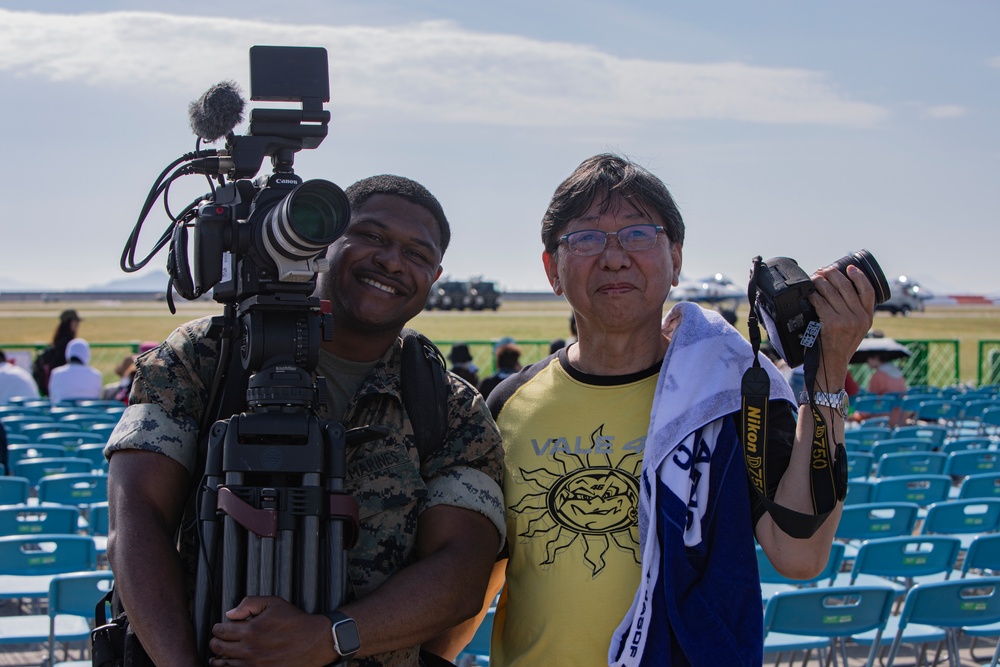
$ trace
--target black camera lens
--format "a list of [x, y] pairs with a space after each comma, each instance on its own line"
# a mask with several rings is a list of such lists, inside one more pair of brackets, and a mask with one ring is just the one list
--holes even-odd
[[274, 250], [287, 257], [305, 259], [315, 256], [341, 235], [346, 229], [349, 221], [350, 209], [346, 195], [339, 187], [328, 181], [316, 179], [304, 182], [297, 187], [269, 212], [265, 221], [266, 238], [274, 244]]
[[875, 290], [875, 301], [876, 305], [883, 303], [889, 299], [891, 295], [890, 287], [882, 270], [872, 254], [866, 248], [840, 258], [831, 265], [845, 275], [847, 267], [852, 264], [861, 269]]

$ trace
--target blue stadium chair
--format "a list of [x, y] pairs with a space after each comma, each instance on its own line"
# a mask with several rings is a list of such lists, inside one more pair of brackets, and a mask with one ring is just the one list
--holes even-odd
[[988, 437], [981, 436], [979, 437], [968, 437], [956, 438], [946, 442], [941, 446], [941, 451], [945, 453], [952, 453], [958, 451], [963, 451], [973, 449], [989, 449], [992, 444], [992, 440]]
[[930, 440], [919, 438], [893, 438], [885, 440], [880, 440], [873, 444], [871, 448], [871, 452], [877, 465], [882, 456], [889, 453], [912, 452], [929, 452], [932, 448], [932, 444]]
[[841, 518], [836, 531], [836, 538], [841, 540], [860, 541], [877, 538], [911, 535], [915, 527], [920, 507], [916, 503], [896, 502], [870, 503], [847, 506], [843, 508]]
[[985, 409], [980, 418], [980, 435], [985, 435], [993, 437], [1000, 435], [1000, 407]]
[[6, 436], [8, 445], [19, 444], [28, 444], [31, 440], [26, 436], [19, 433], [7, 433]]
[[958, 494], [958, 499], [991, 498], [1000, 499], [1000, 473], [987, 473], [967, 476], [962, 482]]
[[869, 415], [890, 414], [894, 409], [901, 407], [902, 397], [900, 394], [886, 394], [882, 395], [870, 394], [863, 396], [855, 397], [851, 402], [852, 411], [858, 413], [865, 415]]
[[81, 506], [90, 505], [94, 503], [107, 501], [107, 475], [89, 472], [89, 460], [87, 472], [60, 474], [47, 476], [41, 479], [38, 484], [38, 499], [40, 503], [52, 503], [64, 505]]
[[847, 492], [844, 502], [845, 507], [858, 504], [862, 504], [871, 502], [871, 497], [875, 483], [871, 481], [854, 479], [856, 480], [849, 480]]
[[22, 428], [28, 425], [45, 423], [56, 424], [55, 419], [48, 415], [17, 415], [0, 417], [4, 427], [7, 432], [17, 434], [22, 433]]
[[[764, 655], [784, 652], [807, 650], [803, 664], [807, 663], [811, 649], [823, 651], [828, 648], [840, 655], [843, 665], [848, 665], [845, 639], [852, 634], [871, 631], [880, 639], [883, 626], [887, 623], [893, 605], [893, 592], [891, 588], [876, 586], [860, 586], [851, 588], [842, 587], [798, 590], [778, 593], [767, 602], [764, 613]], [[878, 638], [870, 651], [868, 665], [873, 664]]]
[[30, 495], [31, 484], [27, 478], [11, 476], [2, 476], [0, 479], [0, 505], [13, 505], [26, 503]]
[[23, 460], [42, 458], [55, 458], [67, 456], [67, 451], [65, 447], [57, 444], [12, 444], [8, 446], [8, 462], [12, 470], [15, 464]]
[[874, 464], [874, 457], [870, 452], [852, 451], [847, 451], [848, 479], [865, 479], [871, 474]]
[[89, 644], [92, 620], [98, 603], [110, 589], [113, 576], [109, 571], [99, 572], [84, 572], [56, 575], [52, 577], [47, 593], [48, 599], [48, 614], [42, 615], [0, 617], [0, 644], [46, 643], [48, 651], [47, 665], [54, 665], [56, 642], [82, 642]]
[[106, 412], [110, 409], [119, 409], [125, 407], [122, 401], [107, 399], [79, 399], [77, 402], [77, 406], [82, 407], [95, 408], [99, 408], [102, 412]]
[[880, 440], [886, 440], [892, 437], [893, 429], [889, 427], [879, 426], [861, 426], [844, 434], [849, 433], [852, 439], [858, 442], [860, 451], [870, 451], [876, 442]]
[[26, 535], [30, 536], [55, 534], [70, 535], [76, 534], [80, 517], [80, 512], [76, 507], [57, 505], [41, 505], [35, 506], [21, 505], [19, 506], [0, 506], [0, 536], [21, 535]]
[[993, 450], [965, 450], [948, 454], [943, 474], [949, 475], [958, 480], [970, 475], [1000, 472], [1000, 452]]
[[[945, 641], [951, 662], [957, 665], [960, 661], [958, 636], [961, 630], [968, 635], [970, 629], [1000, 622], [1000, 578], [990, 577], [972, 581], [962, 580], [920, 584], [912, 588], [908, 593], [894, 630], [892, 643], [885, 663], [886, 667], [894, 665], [900, 646], [904, 643], [926, 644], [932, 641], [940, 641], [921, 629], [909, 632], [913, 626], [923, 625], [945, 629]], [[994, 665], [1000, 655], [999, 644], [992, 659]], [[889, 619], [884, 635], [889, 635], [893, 618]]]
[[875, 476], [881, 478], [905, 475], [940, 474], [944, 471], [948, 455], [939, 452], [921, 451], [914, 452], [897, 452], [884, 454], [877, 460]]
[[838, 574], [833, 584], [841, 586], [866, 585], [883, 585], [892, 587], [900, 597], [915, 583], [923, 578], [948, 574], [953, 570], [961, 548], [961, 542], [957, 537], [937, 535], [907, 535], [896, 537], [889, 537], [866, 540], [859, 548], [850, 572]]
[[81, 407], [74, 405], [68, 405], [58, 404], [53, 406], [49, 409], [49, 413], [59, 421], [70, 415], [83, 414], [99, 414], [101, 410], [97, 408]]
[[75, 450], [73, 455], [78, 458], [83, 458], [91, 461], [93, 471], [100, 471], [106, 473], [108, 469], [108, 462], [104, 455], [105, 444], [84, 444]]
[[950, 428], [956, 426], [955, 425], [961, 417], [964, 407], [964, 403], [960, 400], [954, 399], [940, 399], [926, 401], [921, 403], [917, 411], [917, 420], [944, 425]]
[[54, 433], [76, 431], [82, 430], [78, 426], [71, 424], [66, 424], [56, 421], [50, 422], [40, 422], [24, 424], [20, 425], [19, 432], [36, 440], [40, 436], [45, 433]]
[[932, 442], [932, 449], [939, 449], [945, 441], [948, 435], [948, 429], [943, 426], [931, 424], [923, 425], [910, 425], [900, 426], [896, 428], [892, 435], [893, 439], [905, 439], [914, 438], [927, 439]]
[[92, 571], [96, 568], [96, 551], [93, 539], [85, 535], [44, 535], [40, 536], [14, 536], [0, 537], [0, 599], [43, 599], [47, 596], [50, 583], [54, 575], [73, 572]]
[[103, 444], [107, 442], [107, 437], [103, 434], [91, 431], [82, 431], [68, 432], [60, 431], [58, 432], [51, 432], [39, 435], [37, 439], [38, 443], [51, 444], [58, 444], [62, 445], [71, 451], [84, 444]]
[[944, 475], [915, 475], [892, 477], [881, 479], [874, 483], [869, 502], [913, 502], [923, 507], [947, 499], [952, 483], [951, 477]]
[[84, 414], [74, 413], [61, 418], [59, 423], [70, 423], [78, 425], [84, 432], [92, 431], [94, 425], [99, 424], [109, 424], [114, 425], [118, 423], [119, 419], [119, 415], [113, 415], [101, 412]]
[[52, 458], [39, 458], [22, 460], [15, 464], [12, 469], [15, 475], [27, 478], [31, 487], [37, 487], [40, 479], [49, 475], [69, 473], [79, 473], [90, 472], [91, 464], [89, 460], [70, 457], [54, 457]]
[[921, 528], [921, 534], [929, 536], [933, 534], [957, 536], [963, 539], [963, 547], [967, 547], [975, 535], [1000, 531], [1000, 499], [966, 499], [964, 500], [952, 500], [933, 503], [929, 506]]

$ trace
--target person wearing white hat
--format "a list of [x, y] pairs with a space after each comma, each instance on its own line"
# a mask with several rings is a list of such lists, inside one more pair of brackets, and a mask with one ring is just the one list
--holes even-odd
[[65, 353], [67, 364], [54, 369], [49, 380], [49, 395], [52, 403], [75, 399], [98, 399], [102, 396], [103, 383], [101, 371], [89, 366], [91, 356], [89, 344], [84, 338], [74, 338], [67, 344]]

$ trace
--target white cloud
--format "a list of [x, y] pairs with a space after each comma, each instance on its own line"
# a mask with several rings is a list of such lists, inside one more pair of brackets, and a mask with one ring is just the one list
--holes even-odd
[[939, 105], [926, 109], [926, 114], [931, 118], [937, 119], [946, 118], [953, 118], [965, 116], [967, 112], [965, 107], [958, 105]]
[[987, 63], [990, 67], [1000, 68], [1000, 56], [996, 56], [988, 60]]
[[672, 120], [735, 120], [759, 123], [871, 126], [888, 116], [885, 108], [852, 100], [838, 93], [822, 73], [803, 69], [758, 67], [737, 63], [683, 63], [621, 58], [588, 46], [468, 31], [448, 22], [430, 22], [394, 27], [296, 25], [226, 18], [211, 19], [152, 13], [48, 14], [0, 10], [0, 68], [21, 76], [140, 91], [151, 87], [192, 97], [220, 79], [246, 80], [248, 47], [254, 44], [323, 45], [329, 52], [333, 106], [341, 113], [370, 117], [388, 113], [441, 121], [514, 126], [586, 126]]

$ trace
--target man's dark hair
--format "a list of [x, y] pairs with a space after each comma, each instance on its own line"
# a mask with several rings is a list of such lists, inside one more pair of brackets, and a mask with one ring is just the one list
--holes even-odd
[[591, 206], [597, 197], [603, 197], [600, 209], [602, 213], [620, 202], [641, 210], [647, 206], [660, 215], [663, 221], [667, 236], [673, 242], [683, 246], [684, 234], [684, 224], [680, 213], [671, 195], [661, 180], [644, 168], [624, 157], [612, 154], [600, 154], [583, 161], [570, 176], [558, 186], [543, 218], [541, 235], [546, 252], [555, 253], [559, 245], [560, 236], [571, 221], [585, 213]]
[[348, 187], [345, 191], [352, 209], [360, 208], [370, 197], [377, 195], [386, 195], [397, 196], [426, 209], [434, 218], [438, 225], [441, 239], [441, 253], [443, 257], [450, 241], [450, 226], [440, 203], [424, 186], [410, 179], [394, 175], [383, 174], [362, 179]]

